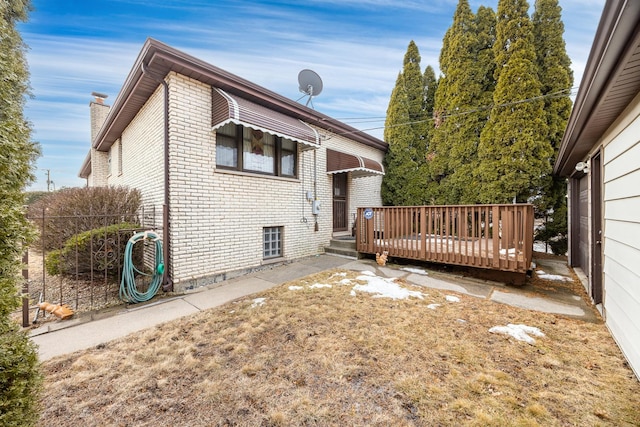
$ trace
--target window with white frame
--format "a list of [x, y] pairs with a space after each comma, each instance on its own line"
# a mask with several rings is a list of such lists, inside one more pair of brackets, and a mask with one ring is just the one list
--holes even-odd
[[297, 166], [298, 148], [297, 143], [287, 139], [275, 136], [269, 133], [244, 126], [229, 123], [216, 130], [216, 167], [278, 176], [297, 177]]
[[265, 227], [263, 230], [263, 258], [266, 259], [280, 257], [282, 256], [282, 227]]

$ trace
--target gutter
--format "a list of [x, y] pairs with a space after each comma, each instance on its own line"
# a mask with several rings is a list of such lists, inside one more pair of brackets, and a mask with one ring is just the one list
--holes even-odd
[[164, 191], [163, 214], [163, 262], [165, 267], [163, 275], [163, 291], [168, 292], [173, 290], [173, 281], [171, 277], [170, 250], [170, 223], [169, 219], [170, 207], [169, 188], [170, 190], [169, 167], [169, 88], [167, 82], [148, 72], [143, 61], [141, 64], [142, 73], [147, 75], [164, 87], [164, 180]]

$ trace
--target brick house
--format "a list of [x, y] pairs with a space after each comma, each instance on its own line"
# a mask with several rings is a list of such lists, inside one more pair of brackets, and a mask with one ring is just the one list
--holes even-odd
[[119, 94], [110, 108], [104, 102], [105, 95], [97, 94], [91, 105], [91, 148], [81, 168], [80, 177], [85, 178], [88, 186], [124, 186], [140, 189], [146, 207], [153, 206], [162, 214], [154, 227], [162, 229], [167, 287], [173, 284], [175, 290], [183, 290], [205, 285], [270, 264], [322, 253], [335, 234], [350, 233], [357, 207], [381, 205], [380, 188], [384, 172], [382, 164], [386, 143], [305, 106], [152, 39], [147, 39]]

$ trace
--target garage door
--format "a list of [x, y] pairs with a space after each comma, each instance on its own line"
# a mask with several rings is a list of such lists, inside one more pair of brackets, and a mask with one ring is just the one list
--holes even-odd
[[579, 212], [578, 216], [579, 220], [578, 241], [578, 249], [579, 257], [578, 262], [573, 264], [580, 267], [587, 276], [589, 273], [589, 233], [588, 235], [589, 219], [588, 192], [588, 175], [586, 175], [579, 180], [579, 199], [578, 208]]

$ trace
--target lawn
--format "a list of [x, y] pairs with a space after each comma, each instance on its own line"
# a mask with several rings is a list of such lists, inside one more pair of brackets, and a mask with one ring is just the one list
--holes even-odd
[[[60, 426], [348, 426], [626, 426], [640, 426], [640, 385], [603, 324], [525, 310], [465, 295], [417, 287], [398, 280], [394, 281], [359, 272], [333, 270], [281, 285], [274, 289], [95, 348], [44, 362], [45, 389], [42, 401], [42, 424]], [[532, 344], [492, 330], [511, 324], [525, 326]]]

